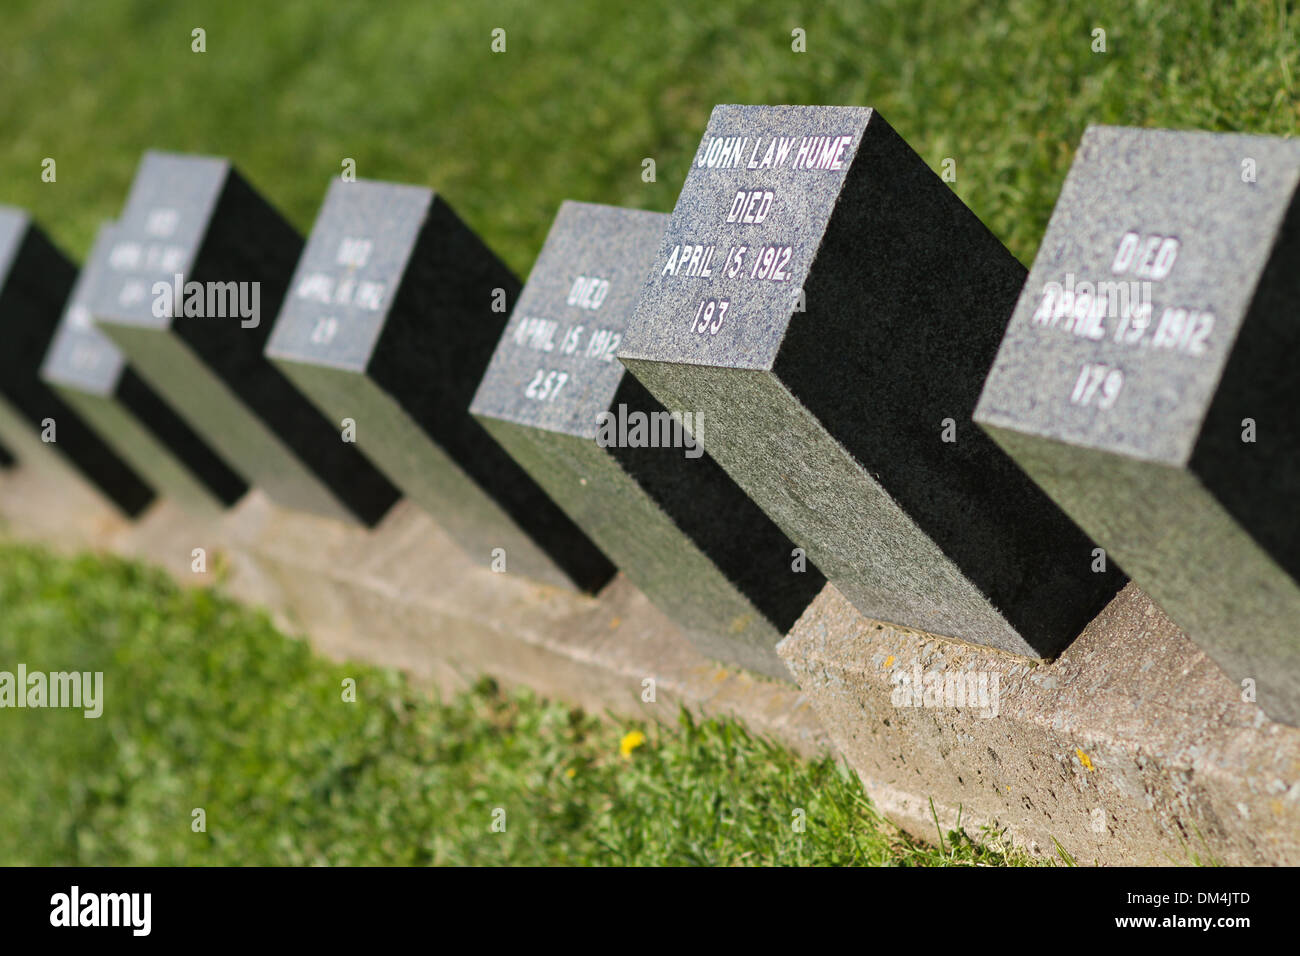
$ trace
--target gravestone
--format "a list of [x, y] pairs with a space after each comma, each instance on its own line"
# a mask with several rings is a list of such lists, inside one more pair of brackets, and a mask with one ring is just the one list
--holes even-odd
[[87, 302], [98, 272], [111, 267], [109, 259], [114, 226], [102, 225], [86, 262], [78, 276], [41, 369], [41, 377], [102, 434], [112, 436], [113, 446], [156, 488], [188, 509], [210, 513], [235, 503], [247, 489], [246, 483], [132, 370], [116, 346], [94, 326]]
[[5, 340], [0, 355], [0, 422], [12, 443], [32, 448], [37, 438], [54, 448], [126, 515], [135, 516], [145, 509], [154, 496], [151, 488], [77, 412], [41, 381], [38, 373], [43, 356], [49, 347], [76, 276], [75, 268], [23, 211], [9, 207], [0, 207], [0, 326]]
[[720, 106], [714, 110], [618, 356], [668, 409], [706, 415], [708, 451], [858, 609], [871, 618], [1025, 655], [1050, 656], [1060, 651], [1119, 589], [1123, 579], [1112, 565], [1094, 573], [1093, 545], [969, 419], [1025, 273], [1020, 264], [876, 112], [868, 108]]
[[1296, 196], [1300, 175], [1300, 143], [1273, 137], [1095, 127], [1084, 136], [976, 410], [976, 419], [1163, 608], [1274, 718], [1300, 725], [1300, 508], [1300, 378], [1293, 369], [1300, 333], [1293, 306], [1300, 291], [1300, 219]]
[[612, 577], [615, 568], [469, 413], [469, 405], [519, 288], [518, 281], [438, 195], [423, 187], [368, 181], [332, 182], [265, 352], [277, 366], [334, 419], [353, 421], [357, 441], [411, 499], [425, 508], [473, 559], [494, 569], [595, 592]]
[[330, 422], [262, 355], [268, 331], [289, 283], [303, 241], [295, 231], [224, 159], [152, 152], [144, 155], [108, 253], [109, 268], [100, 271], [87, 303], [98, 326], [122, 349], [131, 365], [234, 470], [283, 506], [374, 525], [400, 494], [343, 434], [343, 428]]
[[814, 566], [795, 560], [792, 544], [705, 452], [711, 423], [702, 418], [674, 419], [614, 357], [668, 221], [667, 215], [566, 201], [561, 208], [474, 399], [471, 411], [640, 589], [707, 655], [788, 681], [788, 672], [773, 649], [825, 582]]

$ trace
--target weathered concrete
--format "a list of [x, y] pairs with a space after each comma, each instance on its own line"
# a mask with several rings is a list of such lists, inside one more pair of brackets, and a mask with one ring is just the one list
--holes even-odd
[[[1037, 854], [1055, 855], [1055, 840], [1080, 863], [1156, 865], [1214, 861], [1226, 864], [1300, 864], [1300, 732], [1270, 719], [1134, 585], [1129, 585], [1055, 662], [1032, 663], [993, 650], [896, 628], [863, 617], [829, 584], [778, 648], [841, 751], [859, 773], [876, 802], [899, 826], [933, 840], [936, 832], [930, 801], [945, 832], [955, 825], [959, 808], [964, 829], [973, 834], [988, 823]], [[901, 675], [914, 676], [931, 672], [984, 674], [988, 691], [998, 675], [995, 707], [930, 706], [952, 702], [935, 699], [910, 707]]]

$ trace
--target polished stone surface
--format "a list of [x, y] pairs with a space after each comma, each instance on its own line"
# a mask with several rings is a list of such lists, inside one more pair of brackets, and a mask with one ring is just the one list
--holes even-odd
[[1226, 671], [1274, 718], [1300, 724], [1300, 508], [1300, 378], [1293, 369], [1300, 333], [1293, 309], [1300, 287], [1300, 220], [1295, 197], [1300, 178], [1300, 142], [1265, 136], [1093, 127], [1085, 134], [980, 400], [975, 418]]
[[618, 356], [670, 410], [707, 416], [707, 450], [856, 606], [868, 617], [1034, 657], [1058, 654], [1124, 583], [1113, 564], [1094, 574], [1093, 543], [969, 420], [1026, 271], [875, 110], [854, 107], [718, 106], [709, 123]]
[[25, 432], [10, 436], [11, 442], [35, 449], [33, 437], [48, 438], [47, 423], [52, 423], [54, 441], [44, 442], [51, 454], [59, 453], [126, 515], [135, 517], [153, 500], [154, 490], [124, 459], [110, 442], [114, 435], [100, 432], [40, 378], [39, 371], [76, 278], [76, 269], [22, 210], [0, 206], [0, 324], [4, 334], [4, 348], [0, 350], [0, 392], [8, 406], [2, 419], [6, 428]]
[[407, 495], [427, 510], [476, 561], [501, 570], [595, 592], [612, 578], [613, 564], [469, 413], [470, 402], [519, 290], [519, 282], [439, 195], [424, 187], [378, 182], [332, 182], [265, 350], [268, 357], [334, 419], [353, 421], [357, 443]]
[[247, 483], [127, 364], [120, 350], [94, 324], [86, 302], [98, 271], [106, 268], [113, 235], [113, 224], [103, 224], [79, 274], [41, 368], [41, 378], [112, 441], [113, 445], [155, 488], [188, 508], [210, 510], [231, 506], [247, 489]]
[[812, 564], [795, 560], [792, 543], [705, 452], [711, 425], [705, 418], [677, 422], [614, 358], [644, 280], [658, 249], [668, 218], [662, 214], [568, 201], [562, 205], [470, 409], [632, 581], [707, 655], [781, 679], [789, 677], [774, 648], [825, 582]]
[[103, 271], [91, 290], [88, 307], [98, 325], [121, 347], [133, 366], [236, 471], [285, 506], [374, 525], [399, 497], [399, 492], [352, 443], [344, 441], [342, 426], [329, 421], [261, 352], [303, 244], [295, 230], [223, 159], [148, 151], [142, 159]]

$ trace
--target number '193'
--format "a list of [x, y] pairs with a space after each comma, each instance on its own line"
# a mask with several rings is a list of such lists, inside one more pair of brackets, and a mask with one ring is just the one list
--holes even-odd
[[725, 315], [729, 307], [729, 300], [723, 299], [706, 299], [701, 301], [692, 323], [691, 331], [704, 334], [716, 335], [723, 325]]

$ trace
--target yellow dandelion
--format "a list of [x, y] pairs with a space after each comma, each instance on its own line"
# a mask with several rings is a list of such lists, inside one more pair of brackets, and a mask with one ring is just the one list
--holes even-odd
[[624, 758], [630, 758], [633, 751], [642, 746], [645, 742], [645, 736], [642, 732], [634, 730], [624, 735], [620, 743], [620, 755]]
[[566, 778], [573, 779], [576, 775], [576, 768], [570, 766], [565, 772]]
[[887, 668], [891, 667], [895, 660], [895, 655], [890, 655], [885, 661], [883, 667]]
[[1088, 771], [1094, 770], [1091, 760], [1088, 755], [1079, 748], [1076, 748], [1076, 754], [1083, 767]]

